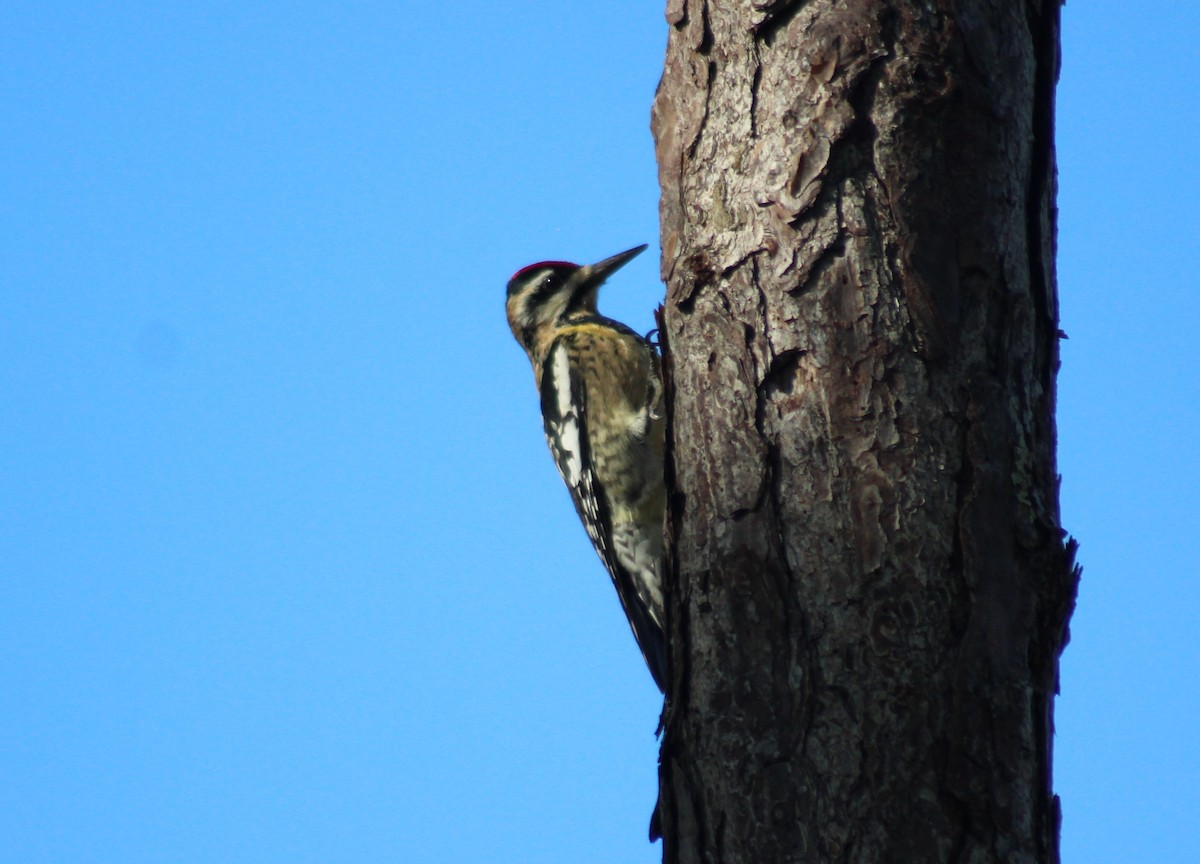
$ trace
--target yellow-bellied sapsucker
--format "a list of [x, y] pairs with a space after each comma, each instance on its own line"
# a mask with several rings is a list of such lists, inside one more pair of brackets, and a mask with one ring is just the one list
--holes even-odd
[[521, 269], [508, 282], [506, 308], [511, 331], [530, 359], [540, 395], [545, 433], [555, 462], [591, 540], [610, 575], [641, 652], [659, 689], [665, 691], [665, 652], [663, 629], [662, 561], [665, 499], [663, 449], [664, 435], [660, 358], [648, 339], [597, 312], [597, 293], [606, 278], [646, 248], [645, 244], [586, 267], [559, 261], [540, 262]]

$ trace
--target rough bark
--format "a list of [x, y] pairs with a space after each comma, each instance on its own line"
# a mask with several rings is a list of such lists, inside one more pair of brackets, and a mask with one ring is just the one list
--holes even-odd
[[652, 113], [661, 183], [662, 267], [668, 290], [662, 325], [669, 391], [670, 687], [661, 756], [665, 862], [1057, 862], [1059, 807], [1051, 779], [1052, 706], [1078, 573], [1060, 527], [1055, 456], [1054, 387], [1059, 341], [1054, 262], [1055, 188], [1053, 101], [1058, 65], [1058, 7], [1054, 0], [890, 2], [882, 0], [668, 0], [668, 60]]

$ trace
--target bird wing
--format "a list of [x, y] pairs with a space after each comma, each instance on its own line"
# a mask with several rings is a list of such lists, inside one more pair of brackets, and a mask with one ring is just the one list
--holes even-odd
[[619, 560], [613, 545], [614, 538], [613, 525], [603, 485], [594, 470], [588, 436], [586, 383], [572, 359], [570, 336], [555, 339], [547, 354], [543, 367], [540, 391], [546, 436], [556, 465], [569, 490], [579, 516], [598, 554], [609, 573], [626, 616], [642, 654], [659, 689], [665, 692], [665, 647], [663, 633], [637, 589], [636, 582]]

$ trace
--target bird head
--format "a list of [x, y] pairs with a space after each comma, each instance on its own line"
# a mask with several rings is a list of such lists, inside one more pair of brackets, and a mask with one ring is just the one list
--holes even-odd
[[644, 244], [592, 264], [580, 265], [563, 261], [544, 261], [529, 265], [517, 271], [508, 281], [506, 307], [510, 327], [517, 341], [532, 359], [535, 354], [539, 334], [557, 326], [576, 313], [596, 313], [598, 290], [608, 277], [647, 248]]

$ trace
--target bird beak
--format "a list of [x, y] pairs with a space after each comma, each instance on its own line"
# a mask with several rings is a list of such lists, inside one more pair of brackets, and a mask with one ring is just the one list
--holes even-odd
[[584, 283], [597, 286], [605, 281], [608, 277], [646, 249], [648, 244], [643, 244], [582, 268], [586, 273]]

